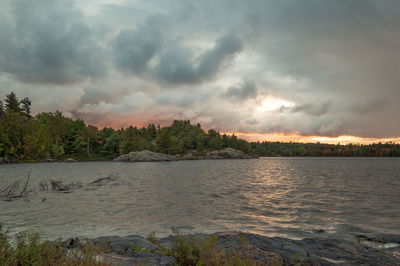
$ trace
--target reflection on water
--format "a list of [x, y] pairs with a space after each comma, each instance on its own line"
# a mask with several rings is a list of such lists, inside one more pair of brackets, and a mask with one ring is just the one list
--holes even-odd
[[[31, 168], [31, 187], [37, 190], [27, 198], [10, 202], [0, 201], [0, 222], [13, 231], [32, 229], [38, 230], [50, 237], [86, 236], [144, 234], [154, 231], [160, 236], [170, 234], [170, 227], [176, 227], [183, 232], [209, 232], [233, 230], [239, 230], [261, 234], [297, 238], [322, 236], [350, 237], [354, 232], [400, 234], [400, 159], [361, 158], [263, 158], [256, 160], [212, 160], [145, 163], [127, 163], [109, 162], [0, 165], [0, 186], [24, 179]], [[70, 194], [51, 191], [39, 191], [39, 182], [59, 180], [65, 183], [82, 183], [83, 187], [74, 189]], [[117, 179], [94, 187], [84, 186], [96, 179], [114, 175]]]

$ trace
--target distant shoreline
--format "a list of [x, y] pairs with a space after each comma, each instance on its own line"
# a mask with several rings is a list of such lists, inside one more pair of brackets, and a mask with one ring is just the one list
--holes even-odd
[[[22, 160], [6, 162], [0, 162], [0, 165], [28, 164], [30, 163], [34, 164], [45, 163], [74, 163], [97, 162], [117, 162], [112, 159], [74, 159], [74, 162], [67, 162], [68, 157], [64, 159], [48, 161], [44, 160]], [[271, 156], [263, 155], [257, 157], [262, 158], [374, 158], [389, 159], [400, 158], [400, 156], [393, 156], [389, 157], [385, 156], [277, 156], [279, 155]], [[247, 159], [226, 158], [220, 159], [207, 158], [203, 159], [181, 159], [181, 158], [177, 161], [193, 161], [216, 160], [249, 160]], [[156, 160], [152, 162], [157, 162]], [[253, 158], [256, 159], [258, 158]]]

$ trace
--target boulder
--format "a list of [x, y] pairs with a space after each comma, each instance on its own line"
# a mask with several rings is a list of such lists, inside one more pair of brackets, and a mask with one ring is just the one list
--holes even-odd
[[249, 159], [258, 158], [255, 156], [253, 156], [245, 153], [239, 150], [238, 150], [231, 148], [227, 148], [220, 150], [216, 150], [208, 152], [205, 154], [204, 159]]
[[65, 161], [65, 162], [70, 163], [77, 162], [77, 161], [71, 158], [67, 158]]
[[0, 164], [3, 163], [8, 164], [13, 162], [9, 159], [10, 158], [6, 156], [1, 158], [0, 159]]
[[188, 160], [209, 159], [251, 159], [258, 158], [258, 156], [247, 154], [239, 150], [238, 150], [231, 148], [227, 148], [220, 150], [216, 150], [203, 152], [199, 152], [195, 150], [191, 150], [184, 154], [176, 155], [182, 160]]
[[201, 159], [201, 156], [198, 156], [194, 153], [190, 151], [188, 153], [181, 155], [180, 154], [180, 159], [185, 160], [194, 160]]
[[178, 159], [174, 156], [166, 154], [159, 153], [153, 152], [147, 150], [143, 150], [141, 151], [135, 152], [131, 152], [127, 154], [122, 155], [114, 159], [114, 161], [125, 162], [144, 162], [163, 161], [177, 161]]

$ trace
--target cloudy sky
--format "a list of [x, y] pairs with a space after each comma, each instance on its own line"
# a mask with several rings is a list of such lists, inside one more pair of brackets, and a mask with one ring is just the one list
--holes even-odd
[[150, 1], [116, 0], [0, 0], [0, 93], [2, 98], [13, 89], [19, 97], [31, 97], [34, 113], [59, 110], [74, 118], [82, 118], [88, 123], [100, 126], [125, 127], [131, 124], [141, 126], [150, 122], [165, 125], [176, 119], [188, 119], [203, 126], [255, 140], [288, 140], [334, 142], [338, 141], [367, 142], [379, 139], [400, 141], [400, 2], [396, 0], [279, 0], [242, 1], [238, 0], [154, 0]]

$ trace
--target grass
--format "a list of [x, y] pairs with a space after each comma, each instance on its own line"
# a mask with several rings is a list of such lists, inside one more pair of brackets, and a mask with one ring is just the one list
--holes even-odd
[[239, 234], [242, 252], [234, 251], [225, 251], [218, 248], [217, 247], [218, 236], [213, 236], [207, 237], [200, 240], [192, 236], [187, 237], [183, 236], [176, 230], [172, 228], [175, 238], [170, 248], [165, 247], [160, 244], [155, 236], [154, 232], [147, 236], [148, 240], [158, 246], [162, 250], [162, 254], [174, 257], [176, 260], [178, 265], [185, 266], [193, 265], [198, 266], [208, 265], [213, 266], [227, 265], [238, 266], [278, 265], [282, 265], [277, 260], [272, 261], [269, 263], [256, 261], [243, 234]]
[[[66, 251], [63, 247], [60, 239], [56, 241], [43, 241], [38, 233], [27, 232], [19, 233], [13, 240], [9, 237], [7, 232], [3, 232], [0, 225], [0, 265], [5, 266], [36, 265], [57, 265], [96, 266], [111, 265], [103, 260], [99, 259], [99, 255], [105, 251], [97, 248], [92, 245], [86, 245], [78, 249]], [[156, 245], [160, 249], [154, 249], [148, 250], [132, 246], [132, 251], [155, 253], [171, 256], [176, 259], [177, 265], [186, 266], [192, 265], [199, 266], [207, 265], [214, 266], [226, 265], [239, 266], [278, 265], [282, 265], [279, 259], [274, 258], [269, 262], [263, 262], [257, 261], [245, 236], [241, 233], [239, 234], [240, 250], [236, 251], [227, 250], [223, 250], [217, 247], [218, 236], [212, 236], [201, 239], [192, 236], [182, 236], [177, 230], [173, 230], [175, 238], [170, 247], [166, 247], [161, 244], [156, 237], [154, 232], [147, 236], [148, 240]], [[303, 264], [295, 257], [292, 262], [294, 266]]]
[[43, 241], [38, 233], [26, 232], [19, 233], [13, 241], [8, 235], [7, 232], [3, 232], [0, 225], [0, 265], [9, 266], [32, 265], [74, 265], [78, 266], [95, 265], [97, 266], [110, 265], [98, 260], [97, 255], [101, 252], [93, 246], [88, 245], [81, 248], [81, 250], [74, 252], [66, 252], [62, 246], [61, 240], [53, 241]]

